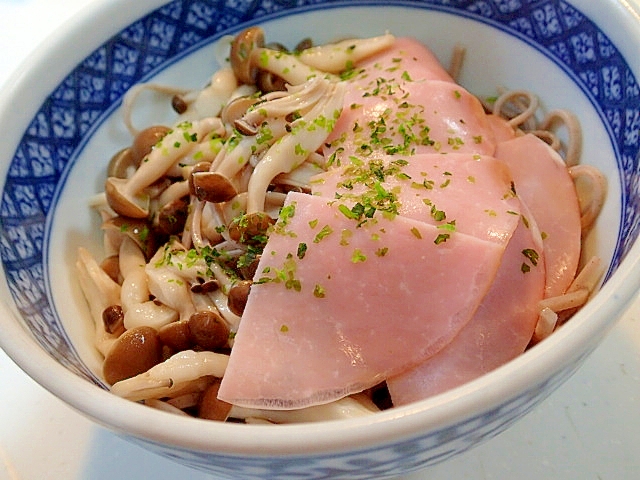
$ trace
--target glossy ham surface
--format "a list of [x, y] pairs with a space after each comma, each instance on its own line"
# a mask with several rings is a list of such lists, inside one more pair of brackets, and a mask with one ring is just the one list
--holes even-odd
[[546, 262], [546, 278], [545, 297], [551, 297], [563, 294], [574, 279], [580, 259], [581, 243], [580, 209], [574, 184], [564, 163], [558, 154], [542, 141], [530, 133], [499, 144], [495, 154], [496, 158], [505, 163], [511, 172], [518, 195], [530, 210], [542, 235]]
[[397, 156], [380, 156], [332, 169], [311, 179], [312, 193], [329, 198], [341, 197], [339, 201], [350, 206], [358, 202], [367, 203], [369, 197], [376, 192], [372, 189], [377, 181], [387, 191], [397, 196], [398, 215], [436, 225], [455, 221], [455, 231], [504, 245], [508, 242], [519, 220], [520, 202], [512, 190], [510, 170], [503, 163], [492, 157], [466, 153], [420, 154], [409, 157]]
[[328, 402], [373, 386], [391, 375], [407, 370], [444, 347], [471, 318], [493, 282], [504, 249], [500, 245], [457, 232], [441, 244], [435, 241], [442, 231], [433, 225], [401, 217], [387, 219], [381, 215], [358, 227], [357, 222], [344, 216], [330, 199], [295, 193], [288, 196], [287, 218], [281, 219], [271, 236], [261, 260], [219, 393], [219, 399], [238, 405], [279, 409], [297, 408]]
[[344, 102], [344, 109], [334, 131], [327, 140], [324, 154], [330, 157], [334, 153], [344, 157], [386, 153], [406, 155], [418, 153], [471, 152], [485, 154], [493, 154], [495, 143], [493, 130], [479, 100], [454, 82], [429, 51], [417, 41], [405, 38], [396, 40], [395, 47], [366, 61], [355, 69]]
[[504, 364], [522, 353], [529, 343], [538, 318], [538, 303], [543, 296], [545, 280], [544, 257], [538, 257], [534, 263], [522, 253], [528, 251], [541, 252], [541, 239], [521, 221], [506, 249], [503, 259], [494, 282], [475, 315], [451, 343], [419, 366], [397, 376], [387, 379], [387, 384], [394, 406], [400, 406], [438, 394], [479, 377]]

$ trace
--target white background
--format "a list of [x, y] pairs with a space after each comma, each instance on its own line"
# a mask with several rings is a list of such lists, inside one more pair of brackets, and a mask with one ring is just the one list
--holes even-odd
[[[530, 414], [507, 431], [470, 452], [407, 479], [454, 480], [468, 479], [529, 480], [628, 480], [640, 478], [640, 298], [580, 370], [547, 400]], [[173, 480], [180, 477], [198, 480], [215, 478], [191, 470], [142, 449], [90, 422], [44, 390], [18, 369], [0, 349], [0, 480], [37, 480], [41, 479], [90, 480]], [[62, 23], [86, 5], [91, 0], [0, 0], [0, 86], [25, 57]]]

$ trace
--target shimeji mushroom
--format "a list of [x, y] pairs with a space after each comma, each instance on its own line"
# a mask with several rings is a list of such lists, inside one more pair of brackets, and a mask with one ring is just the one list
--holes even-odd
[[105, 185], [105, 190], [109, 204], [118, 214], [132, 218], [148, 218], [150, 197], [143, 190], [162, 177], [178, 160], [184, 156], [209, 132], [221, 124], [220, 120], [216, 118], [206, 118], [192, 122], [184, 122], [179, 124], [159, 142], [142, 162], [140, 166], [129, 179], [121, 179], [113, 177], [108, 178]]
[[247, 215], [264, 211], [266, 192], [271, 182], [278, 174], [290, 172], [299, 166], [314, 152], [320, 147], [332, 130], [341, 112], [346, 85], [344, 82], [332, 82], [322, 79], [318, 79], [326, 93], [308, 113], [295, 120], [291, 124], [290, 132], [277, 141], [265, 154], [255, 168], [248, 185]]
[[181, 276], [176, 274], [173, 270], [164, 265], [155, 265], [153, 258], [146, 268], [147, 278], [149, 290], [156, 300], [179, 312], [179, 318], [182, 320], [188, 320], [195, 310], [190, 294], [188, 283]]
[[242, 82], [246, 84], [255, 84], [257, 75], [257, 70], [251, 60], [252, 51], [263, 47], [265, 43], [264, 32], [260, 27], [250, 27], [236, 35], [231, 44], [229, 59], [231, 66], [236, 77]]
[[119, 255], [120, 267], [123, 277], [121, 289], [120, 302], [124, 315], [124, 328], [129, 329], [141, 326], [148, 326], [157, 330], [167, 324], [177, 320], [179, 316], [177, 311], [165, 305], [150, 300], [150, 293], [148, 287], [145, 256], [131, 239], [125, 238], [122, 243]]
[[132, 136], [135, 137], [142, 131], [133, 126], [132, 113], [136, 102], [141, 93], [148, 91], [153, 91], [169, 95], [178, 95], [183, 97], [190, 94], [194, 95], [198, 93], [191, 90], [149, 82], [150, 83], [143, 83], [132, 86], [126, 93], [123, 99], [122, 110], [124, 124]]
[[106, 331], [103, 318], [103, 313], [109, 306], [119, 304], [121, 287], [104, 271], [100, 267], [89, 251], [83, 248], [79, 248], [76, 263], [76, 270], [78, 274], [80, 286], [89, 305], [95, 328], [95, 341], [96, 347], [101, 354], [106, 356], [111, 347], [118, 337]]
[[311, 48], [293, 54], [266, 48], [255, 48], [251, 53], [250, 63], [254, 71], [259, 69], [272, 73], [292, 85], [302, 85], [314, 76], [325, 76], [329, 74], [337, 74], [352, 69], [356, 63], [365, 59], [387, 48], [393, 44], [395, 37], [390, 34], [364, 39], [353, 39]]
[[223, 176], [230, 181], [245, 167], [252, 157], [258, 156], [262, 153], [278, 138], [285, 134], [288, 122], [283, 118], [271, 118], [268, 122], [264, 122], [259, 126], [255, 135], [247, 135], [237, 134], [229, 138], [225, 146], [220, 153], [212, 163], [211, 170]]
[[[235, 125], [243, 125], [236, 136], [228, 141], [227, 145], [213, 163], [209, 173], [199, 172], [195, 174], [201, 183], [209, 182], [211, 186], [207, 187], [202, 186], [199, 198], [217, 202], [229, 201], [238, 190], [232, 180], [247, 164], [251, 158], [257, 158], [269, 147], [286, 134], [291, 127], [291, 115], [304, 115], [322, 100], [324, 95], [330, 94], [326, 80], [316, 79], [301, 87], [290, 87], [287, 92], [280, 92], [262, 97], [258, 105], [254, 105], [256, 100], [243, 101], [237, 100], [238, 104], [227, 113], [228, 120], [233, 119]], [[246, 106], [244, 114], [240, 115], [239, 111]]]
[[296, 188], [302, 191], [308, 191], [313, 177], [325, 171], [321, 166], [311, 161], [305, 161], [304, 163], [290, 172], [281, 174], [275, 177], [273, 184], [280, 185], [290, 188]]
[[212, 76], [208, 85], [198, 92], [193, 102], [187, 105], [187, 109], [181, 114], [180, 119], [192, 121], [201, 118], [219, 116], [222, 109], [228, 102], [238, 87], [238, 83], [233, 71], [230, 67], [225, 67], [220, 69]]
[[363, 39], [349, 39], [338, 42], [321, 45], [304, 49], [297, 53], [296, 56], [302, 63], [321, 71], [337, 74], [349, 69], [353, 68], [356, 63], [365, 59], [391, 46], [395, 41], [395, 37], [389, 34]]
[[191, 383], [197, 381], [203, 377], [208, 376], [219, 378], [223, 376], [228, 363], [228, 355], [205, 351], [199, 351], [187, 350], [177, 353], [163, 362], [156, 365], [145, 372], [134, 377], [119, 381], [112, 385], [111, 391], [118, 396], [135, 401], [150, 399], [155, 399], [174, 396], [176, 392], [183, 390]]

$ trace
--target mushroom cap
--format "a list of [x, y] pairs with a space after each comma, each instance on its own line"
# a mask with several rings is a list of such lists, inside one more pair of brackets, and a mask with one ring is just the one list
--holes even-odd
[[265, 43], [264, 40], [264, 31], [260, 28], [255, 26], [244, 30], [237, 35], [231, 45], [230, 56], [230, 60], [233, 71], [237, 78], [243, 83], [252, 85], [255, 84], [257, 71], [253, 66], [251, 60], [251, 53], [254, 49], [263, 47]]
[[127, 178], [129, 170], [136, 168], [134, 161], [132, 152], [130, 146], [121, 150], [112, 156], [108, 166], [107, 173], [108, 177]]
[[117, 216], [103, 222], [102, 227], [103, 230], [113, 230], [118, 232], [131, 238], [144, 254], [147, 259], [151, 258], [156, 251], [157, 247], [156, 236], [151, 234], [151, 228], [149, 224], [146, 220]]
[[232, 182], [225, 176], [217, 172], [203, 171], [192, 172], [190, 181], [193, 188], [192, 193], [200, 200], [215, 203], [227, 202], [234, 198], [239, 193]]
[[109, 177], [105, 183], [105, 190], [107, 201], [112, 209], [120, 215], [127, 217], [140, 219], [149, 217], [149, 205], [150, 201], [148, 196], [144, 195], [131, 195], [126, 192], [127, 180], [113, 177]]

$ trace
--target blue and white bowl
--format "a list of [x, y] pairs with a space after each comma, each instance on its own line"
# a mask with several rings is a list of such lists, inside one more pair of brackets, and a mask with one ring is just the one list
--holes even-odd
[[[77, 410], [149, 449], [195, 468], [234, 478], [371, 478], [397, 475], [438, 463], [496, 435], [532, 409], [576, 370], [628, 305], [640, 285], [640, 177], [639, 173], [640, 123], [640, 34], [639, 11], [624, 0], [423, 0], [336, 1], [328, 0], [144, 0], [96, 0], [93, 6], [57, 33], [16, 73], [0, 96], [0, 257], [3, 271], [0, 346], [34, 379]], [[596, 228], [586, 241], [587, 249], [601, 256], [608, 266], [602, 290], [571, 321], [551, 337], [512, 362], [475, 381], [431, 399], [362, 419], [276, 427], [214, 423], [167, 414], [110, 395], [99, 376], [100, 360], [91, 343], [92, 325], [72, 268], [78, 246], [90, 247], [99, 256], [98, 226], [87, 205], [87, 199], [102, 188], [104, 168], [111, 154], [130, 142], [119, 115], [123, 94], [135, 83], [148, 80], [194, 88], [204, 85], [216, 66], [212, 45], [221, 37], [258, 22], [270, 38], [291, 45], [309, 35], [319, 43], [348, 35], [371, 36], [387, 32], [418, 37], [446, 62], [455, 43], [468, 47], [461, 83], [477, 95], [491, 95], [499, 85], [538, 91], [546, 109], [567, 108], [579, 115], [585, 132], [583, 162], [599, 167], [609, 179], [609, 196]], [[141, 123], [162, 112], [141, 111]]]

